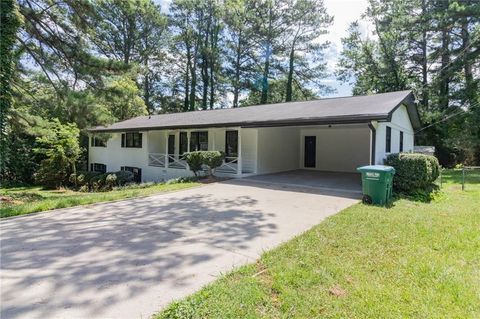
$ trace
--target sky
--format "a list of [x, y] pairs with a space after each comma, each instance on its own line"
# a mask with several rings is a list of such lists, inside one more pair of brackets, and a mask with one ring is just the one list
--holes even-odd
[[[334, 20], [333, 24], [329, 29], [330, 33], [321, 37], [322, 40], [327, 40], [331, 42], [331, 46], [326, 55], [327, 63], [330, 72], [333, 72], [342, 48], [341, 38], [345, 37], [347, 34], [347, 30], [350, 23], [356, 20], [359, 20], [360, 26], [364, 28], [366, 33], [370, 33], [370, 26], [366, 23], [361, 21], [361, 16], [365, 11], [367, 7], [367, 0], [324, 0], [325, 6], [329, 14], [334, 16]], [[329, 97], [344, 96], [350, 96], [352, 92], [352, 88], [349, 84], [338, 81], [333, 75], [329, 78], [324, 80], [324, 83], [329, 85], [337, 90], [337, 92], [328, 96]]]
[[[333, 73], [336, 64], [338, 60], [338, 56], [342, 49], [341, 38], [346, 36], [348, 27], [350, 23], [358, 19], [366, 34], [371, 32], [370, 27], [367, 23], [361, 21], [361, 16], [365, 11], [367, 7], [367, 0], [324, 0], [325, 6], [329, 14], [334, 16], [334, 20], [333, 24], [329, 29], [329, 34], [325, 35], [320, 38], [320, 41], [331, 41], [331, 46], [326, 54], [327, 64], [331, 73]], [[322, 82], [336, 89], [336, 93], [328, 95], [328, 97], [346, 96], [350, 96], [352, 92], [352, 87], [346, 83], [343, 83], [337, 80], [334, 75], [321, 81]], [[164, 10], [169, 4], [171, 0], [155, 0], [161, 5]]]

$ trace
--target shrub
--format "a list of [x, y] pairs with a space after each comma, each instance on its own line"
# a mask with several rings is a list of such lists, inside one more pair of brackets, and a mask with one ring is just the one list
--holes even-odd
[[187, 183], [195, 182], [199, 179], [196, 177], [180, 177], [176, 178], [173, 178], [166, 181], [165, 184], [169, 185], [170, 184]]
[[105, 179], [105, 187], [109, 189], [112, 189], [117, 183], [117, 177], [114, 172], [113, 174], [108, 174]]
[[394, 191], [406, 194], [412, 194], [421, 191], [427, 191], [431, 189], [434, 181], [439, 177], [440, 167], [437, 159], [433, 156], [411, 153], [390, 154], [385, 161], [385, 165], [393, 166], [396, 170], [393, 181]]
[[40, 162], [40, 166], [35, 176], [36, 182], [48, 187], [59, 187], [69, 180], [70, 174], [75, 171], [75, 164], [80, 156], [82, 151], [79, 145], [79, 130], [76, 125], [72, 123], [62, 124], [57, 118], [52, 121], [44, 123], [42, 129], [42, 134], [36, 138], [37, 147], [33, 150], [45, 158]]
[[202, 170], [203, 161], [204, 161], [201, 151], [196, 151], [194, 152], [190, 152], [185, 154], [185, 158], [187, 163], [188, 164], [190, 169], [194, 174], [196, 176], [198, 176], [198, 172]]
[[204, 165], [208, 166], [209, 170], [209, 175], [212, 176], [215, 169], [220, 166], [222, 165], [224, 158], [224, 154], [218, 151], [204, 151], [203, 153], [202, 151], [203, 163]]
[[118, 186], [122, 186], [133, 182], [134, 180], [134, 176], [133, 172], [127, 171], [117, 171], [113, 173], [116, 177], [116, 183]]

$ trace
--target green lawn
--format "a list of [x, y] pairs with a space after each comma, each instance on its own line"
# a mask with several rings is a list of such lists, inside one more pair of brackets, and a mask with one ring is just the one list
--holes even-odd
[[265, 253], [257, 263], [243, 267], [226, 275], [197, 293], [179, 302], [174, 303], [158, 314], [157, 318], [367, 318], [480, 318], [480, 174], [472, 174], [466, 191], [462, 193], [458, 178], [459, 172], [447, 171], [444, 175], [444, 191], [429, 203], [416, 202], [403, 199], [397, 200], [390, 209], [357, 204], [326, 220], [305, 233], [272, 251]]
[[78, 192], [70, 190], [44, 190], [38, 187], [30, 187], [0, 188], [0, 197], [8, 197], [10, 201], [0, 203], [0, 218], [8, 217], [49, 210], [54, 209], [94, 203], [151, 195], [158, 193], [179, 190], [199, 185], [199, 183], [173, 183], [171, 184], [146, 184], [134, 185], [107, 192], [87, 193], [89, 192]]

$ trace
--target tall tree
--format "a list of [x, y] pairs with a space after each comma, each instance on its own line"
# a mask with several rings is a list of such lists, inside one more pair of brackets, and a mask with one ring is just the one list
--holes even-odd
[[0, 176], [3, 176], [5, 169], [6, 156], [8, 152], [7, 134], [7, 117], [12, 103], [11, 88], [11, 83], [13, 75], [14, 63], [14, 48], [17, 30], [20, 24], [20, 20], [15, 2], [12, 0], [6, 0], [0, 2], [0, 81]]
[[[294, 81], [311, 82], [318, 82], [325, 74], [326, 65], [322, 58], [322, 51], [329, 43], [319, 43], [318, 40], [320, 36], [328, 33], [327, 29], [333, 21], [333, 17], [329, 16], [324, 5], [323, 0], [289, 0], [289, 8], [286, 22], [288, 26], [286, 30], [285, 42], [286, 50], [288, 54], [288, 60], [286, 92], [286, 101], [292, 101]], [[315, 59], [321, 60], [315, 66], [314, 63]], [[311, 59], [310, 63], [305, 63], [305, 59]], [[324, 85], [318, 84], [319, 88]]]
[[153, 82], [159, 80], [156, 73], [161, 71], [154, 67], [164, 62], [167, 24], [167, 19], [158, 6], [151, 0], [101, 0], [94, 3], [94, 13], [91, 17], [91, 21], [94, 44], [99, 54], [103, 55], [110, 59], [121, 61], [127, 66], [138, 70], [138, 75], [135, 79], [142, 91], [142, 96], [149, 112], [153, 113], [160, 105], [155, 105], [156, 86]]

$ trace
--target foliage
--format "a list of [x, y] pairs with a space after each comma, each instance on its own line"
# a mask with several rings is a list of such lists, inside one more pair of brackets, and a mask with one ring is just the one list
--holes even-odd
[[216, 168], [221, 166], [225, 157], [225, 156], [222, 152], [216, 151], [203, 151], [201, 155], [202, 155], [203, 159], [203, 164], [207, 166], [208, 166], [209, 171], [209, 175], [212, 176]]
[[35, 139], [39, 146], [34, 150], [46, 158], [41, 161], [39, 170], [36, 174], [35, 178], [37, 182], [49, 187], [58, 187], [65, 183], [72, 172], [76, 173], [76, 162], [81, 154], [81, 150], [78, 139], [79, 135], [79, 131], [75, 124], [61, 124], [58, 119], [54, 119], [48, 126], [43, 135]]
[[399, 153], [388, 155], [384, 163], [395, 168], [395, 173], [393, 181], [394, 190], [401, 193], [410, 194], [420, 191], [429, 191], [432, 185], [438, 177], [440, 168], [438, 161], [434, 156], [411, 153]]
[[[466, 318], [476, 317], [480, 310], [480, 288], [478, 284], [478, 253], [480, 220], [477, 215], [480, 201], [480, 178], [470, 191], [461, 191], [458, 184], [453, 185], [451, 179], [446, 179], [445, 196], [428, 204], [404, 199], [397, 200], [391, 209], [358, 204], [328, 218], [310, 230], [274, 249], [263, 254], [259, 260], [226, 274], [187, 298], [174, 302], [162, 310], [155, 318], [255, 318], [259, 316], [266, 318], [368, 318], [417, 317], [428, 318], [437, 316]], [[458, 173], [447, 171], [448, 175], [452, 174], [458, 178]]]
[[178, 177], [176, 178], [170, 179], [165, 182], [167, 184], [185, 183], [191, 183], [199, 181], [197, 177]]
[[6, 140], [8, 135], [7, 130], [7, 119], [12, 102], [11, 87], [11, 81], [13, 76], [14, 66], [14, 47], [17, 30], [20, 24], [20, 20], [17, 7], [14, 0], [2, 0], [0, 3], [0, 64], [0, 176], [4, 176], [6, 159], [9, 154], [9, 148]]
[[374, 36], [365, 32], [358, 20], [351, 24], [346, 37], [342, 39], [343, 47], [337, 69], [338, 79], [354, 85], [353, 94], [367, 94], [409, 89], [413, 89], [419, 104], [419, 112], [426, 128], [416, 133], [417, 143], [421, 145], [435, 145], [436, 154], [443, 166], [452, 167], [457, 163], [480, 164], [480, 127], [476, 124], [480, 119], [480, 78], [474, 70], [480, 66], [480, 16], [480, 2], [470, 0], [462, 1], [390, 0], [386, 1], [370, 0], [367, 9], [362, 18], [374, 27]]
[[204, 163], [204, 158], [201, 151], [197, 151], [195, 152], [190, 152], [185, 154], [185, 159], [188, 165], [190, 170], [194, 173], [195, 176], [198, 176], [198, 173], [202, 170], [202, 166]]
[[209, 171], [209, 175], [212, 176], [214, 171], [217, 167], [221, 166], [225, 157], [223, 153], [218, 151], [197, 151], [193, 152], [185, 153], [185, 158], [190, 169], [194, 174], [197, 178], [199, 172], [203, 169], [203, 166], [207, 166]]

